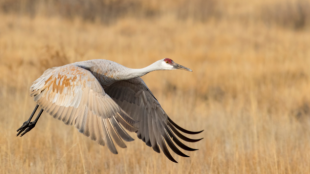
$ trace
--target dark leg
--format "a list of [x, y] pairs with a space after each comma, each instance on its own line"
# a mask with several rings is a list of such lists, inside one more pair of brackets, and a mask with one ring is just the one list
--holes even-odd
[[28, 132], [33, 128], [34, 128], [38, 120], [43, 112], [43, 109], [41, 109], [41, 110], [36, 118], [33, 122], [30, 122], [37, 109], [40, 106], [38, 105], [37, 105], [34, 110], [29, 119], [25, 122], [23, 124], [17, 131], [18, 132], [17, 136], [19, 136], [21, 133], [21, 137], [22, 136]]
[[23, 124], [17, 131], [18, 133], [20, 130], [24, 130], [25, 128], [30, 122], [35, 113], [39, 106], [40, 105], [36, 105], [36, 106], [28, 120], [25, 122]]

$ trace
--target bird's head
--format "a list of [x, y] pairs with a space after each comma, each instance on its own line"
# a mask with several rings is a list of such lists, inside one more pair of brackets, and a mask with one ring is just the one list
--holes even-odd
[[161, 67], [166, 70], [170, 70], [181, 69], [192, 72], [192, 70], [176, 63], [171, 59], [169, 58], [165, 58], [159, 61]]

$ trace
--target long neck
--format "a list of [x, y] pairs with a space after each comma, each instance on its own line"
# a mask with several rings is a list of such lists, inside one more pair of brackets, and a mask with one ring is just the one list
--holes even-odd
[[140, 69], [129, 69], [127, 73], [125, 78], [128, 79], [137, 78], [135, 77], [140, 77], [150, 72], [158, 70], [161, 70], [158, 66], [156, 62], [144, 68]]

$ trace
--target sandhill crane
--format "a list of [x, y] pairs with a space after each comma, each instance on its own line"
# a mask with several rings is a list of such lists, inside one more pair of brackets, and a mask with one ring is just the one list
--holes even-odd
[[[166, 70], [183, 69], [188, 71], [192, 71], [168, 58], [164, 58], [142, 69], [130, 69], [112, 61], [99, 59], [73, 63], [66, 65], [52, 68], [47, 70], [34, 82], [30, 88], [31, 95], [37, 104], [29, 119], [17, 130], [17, 136], [22, 136], [34, 128], [43, 111], [44, 111], [68, 125], [73, 125], [82, 133], [102, 145], [106, 144], [112, 153], [116, 154], [118, 153], [113, 141], [122, 148], [127, 148], [123, 140], [128, 142], [134, 140], [124, 129], [124, 128], [131, 132], [136, 132], [139, 139], [143, 141], [155, 151], [160, 153], [160, 148], [169, 160], [177, 163], [168, 150], [167, 145], [177, 154], [184, 157], [188, 157], [175, 146], [175, 144], [184, 150], [191, 151], [198, 150], [189, 147], [182, 143], [177, 137], [188, 142], [196, 142], [202, 139], [189, 139], [178, 131], [189, 134], [197, 134], [203, 131], [194, 132], [184, 129], [171, 120], [167, 115], [157, 100], [144, 82], [140, 77], [150, 72], [157, 70]], [[30, 122], [39, 107], [41, 109], [35, 120]]]

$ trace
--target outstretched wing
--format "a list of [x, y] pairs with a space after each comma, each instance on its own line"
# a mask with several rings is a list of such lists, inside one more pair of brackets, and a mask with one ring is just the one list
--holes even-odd
[[131, 80], [120, 81], [113, 84], [109, 87], [105, 89], [106, 93], [128, 114], [135, 120], [138, 121], [138, 125], [137, 136], [144, 141], [147, 145], [152, 147], [156, 152], [160, 153], [159, 146], [164, 153], [171, 161], [176, 162], [169, 152], [167, 148], [166, 144], [177, 154], [184, 157], [189, 157], [182, 152], [174, 145], [176, 144], [180, 147], [185, 150], [191, 151], [198, 150], [189, 147], [183, 144], [177, 137], [178, 137], [188, 142], [196, 142], [202, 139], [191, 139], [186, 137], [178, 131], [180, 131], [189, 134], [197, 134], [203, 131], [195, 132], [189, 131], [182, 128], [172, 121], [167, 115], [157, 100], [148, 88], [144, 82], [141, 78], [129, 79]]
[[117, 150], [113, 142], [113, 139], [120, 147], [125, 148], [126, 146], [123, 140], [127, 141], [131, 141], [133, 140], [122, 127], [122, 126], [130, 131], [134, 131], [138, 130], [134, 127], [135, 121], [129, 116], [107, 95], [102, 87], [92, 73], [82, 68], [72, 65], [66, 65], [66, 66], [49, 69], [38, 79], [34, 82], [30, 89], [35, 101], [49, 114], [67, 124], [74, 124], [79, 131], [102, 145], [107, 144], [108, 148], [114, 153], [117, 154]]

